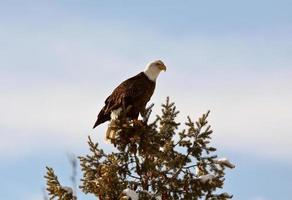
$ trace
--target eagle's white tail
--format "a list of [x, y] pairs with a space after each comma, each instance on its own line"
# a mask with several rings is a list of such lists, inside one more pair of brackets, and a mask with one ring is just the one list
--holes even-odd
[[106, 132], [106, 136], [105, 141], [108, 143], [112, 143], [110, 142], [116, 138], [116, 131], [115, 129], [116, 125], [116, 121], [118, 118], [122, 110], [121, 106], [120, 108], [117, 109], [112, 111], [111, 114], [111, 119]]
[[115, 128], [116, 124], [115, 125], [115, 120], [111, 120], [109, 124], [108, 123], [108, 128], [107, 128], [105, 141], [108, 143], [112, 143], [110, 142], [116, 138], [116, 132]]

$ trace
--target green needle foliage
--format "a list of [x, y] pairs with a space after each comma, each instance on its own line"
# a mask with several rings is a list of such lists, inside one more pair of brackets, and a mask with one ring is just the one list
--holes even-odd
[[[210, 142], [212, 131], [207, 119], [210, 111], [200, 117], [195, 123], [190, 117], [185, 124], [185, 129], [178, 131], [179, 125], [175, 120], [179, 112], [176, 109], [175, 105], [167, 98], [166, 103], [162, 105], [162, 114], [155, 119], [153, 123], [147, 123], [151, 112], [151, 107], [147, 109], [146, 113], [142, 121], [129, 121], [123, 115], [116, 122], [114, 128], [116, 135], [112, 142], [118, 151], [107, 154], [99, 148], [98, 143], [94, 143], [89, 136], [88, 141], [90, 154], [79, 157], [81, 167], [83, 174], [80, 187], [83, 192], [93, 194], [100, 200], [115, 200], [130, 199], [125, 189], [127, 189], [135, 193], [140, 200], [148, 200], [152, 199], [171, 200], [184, 199], [197, 200], [201, 199], [210, 200], [222, 200], [231, 199], [233, 196], [226, 193], [218, 193], [218, 189], [223, 187], [225, 171], [226, 167], [231, 168], [235, 167], [226, 159], [218, 159], [215, 154], [216, 149], [210, 146]], [[47, 189], [51, 197], [59, 197], [59, 199], [66, 199], [60, 189], [60, 185], [51, 168], [47, 168], [48, 172], [46, 177], [48, 186]]]
[[61, 200], [73, 200], [77, 199], [73, 194], [73, 192], [71, 188], [69, 187], [64, 187], [60, 184], [56, 175], [55, 174], [53, 169], [48, 167], [46, 167], [47, 171], [47, 173], [45, 177], [47, 180], [47, 190], [50, 196], [50, 200], [58, 199]]

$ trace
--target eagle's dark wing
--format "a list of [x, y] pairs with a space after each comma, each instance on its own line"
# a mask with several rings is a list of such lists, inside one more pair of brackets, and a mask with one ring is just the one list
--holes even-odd
[[137, 75], [133, 77], [126, 80], [119, 85], [105, 101], [105, 105], [99, 114], [96, 122], [94, 128], [98, 125], [106, 121], [110, 120], [110, 115], [112, 111], [124, 106], [126, 108], [131, 105], [131, 110], [129, 114], [131, 118], [137, 118], [141, 110], [145, 108], [145, 106], [150, 99], [153, 93], [155, 86], [155, 82], [149, 80], [143, 72], [142, 72]]
[[105, 112], [111, 112], [111, 111], [119, 108], [124, 105], [126, 107], [130, 105], [138, 98], [142, 96], [145, 92], [146, 87], [143, 87], [143, 83], [146, 84], [140, 79], [142, 78], [141, 74], [139, 74], [121, 83], [112, 93], [106, 100], [105, 103], [106, 108]]

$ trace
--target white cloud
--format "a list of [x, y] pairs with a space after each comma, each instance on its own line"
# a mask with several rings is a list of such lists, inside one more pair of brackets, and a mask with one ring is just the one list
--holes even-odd
[[[203, 113], [204, 110], [211, 109], [210, 121], [214, 129], [214, 142], [231, 150], [255, 154], [257, 155], [283, 159], [291, 156], [292, 139], [291, 134], [292, 107], [291, 106], [292, 98], [290, 86], [292, 83], [278, 81], [276, 84], [271, 81], [273, 77], [272, 75], [264, 78], [259, 77], [257, 81], [243, 85], [236, 83], [225, 88], [225, 91], [219, 86], [203, 92], [197, 91], [197, 95], [188, 98], [186, 94], [181, 94], [179, 101], [183, 106], [183, 113], [187, 113], [194, 108], [195, 113]], [[264, 86], [258, 83], [262, 81], [266, 81]]]
[[99, 105], [95, 101], [99, 98], [91, 92], [80, 90], [71, 91], [67, 88], [42, 88], [42, 90], [30, 89], [0, 95], [0, 107], [2, 115], [0, 123], [1, 136], [0, 151], [0, 156], [21, 156], [21, 154], [30, 154], [42, 151], [54, 151], [59, 149], [68, 150], [75, 152], [74, 148], [78, 148], [85, 145], [87, 136], [90, 134], [94, 138], [99, 137], [101, 141], [104, 136], [99, 129], [94, 131], [92, 129]]
[[[290, 132], [292, 128], [291, 119], [292, 108], [290, 105], [292, 101], [292, 95], [288, 91], [289, 87], [285, 86], [286, 82], [268, 83], [264, 85], [259, 85], [255, 82], [247, 86], [233, 85], [225, 91], [219, 86], [207, 91], [205, 87], [197, 88], [195, 94], [182, 83], [168, 91], [164, 91], [167, 81], [162, 77], [152, 101], [156, 103], [154, 113], [159, 113], [160, 105], [169, 94], [181, 112], [178, 119], [183, 122], [188, 114], [195, 118], [211, 108], [210, 122], [214, 129], [214, 142], [231, 150], [256, 154], [276, 158], [291, 157], [292, 143]], [[4, 154], [16, 152], [18, 148], [22, 148], [23, 153], [32, 153], [37, 149], [48, 150], [54, 143], [54, 147], [73, 149], [77, 146], [84, 146], [87, 135], [92, 133], [101, 142], [104, 138], [104, 126], [93, 131], [91, 127], [102, 104], [107, 92], [93, 92], [93, 88], [70, 88], [61, 86], [57, 88], [35, 88], [0, 94], [0, 107], [2, 115], [0, 123], [1, 130], [0, 153]], [[250, 85], [255, 85], [251, 89]]]

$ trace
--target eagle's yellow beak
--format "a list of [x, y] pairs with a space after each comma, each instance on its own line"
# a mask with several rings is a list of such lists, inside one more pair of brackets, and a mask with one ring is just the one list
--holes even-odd
[[166, 67], [163, 63], [163, 65], [159, 65], [159, 68], [162, 72], [162, 70], [165, 71], [166, 71]]

